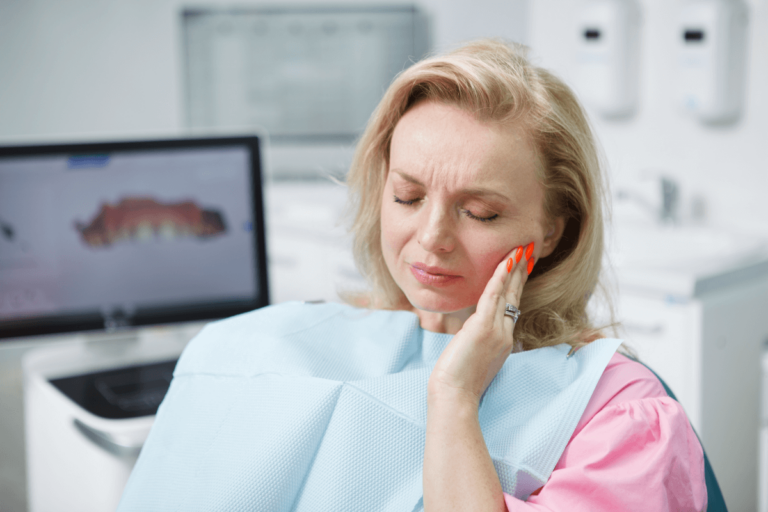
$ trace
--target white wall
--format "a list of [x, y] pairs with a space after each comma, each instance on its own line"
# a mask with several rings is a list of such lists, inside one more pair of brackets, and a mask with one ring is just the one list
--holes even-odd
[[[175, 133], [183, 126], [179, 11], [185, 5], [283, 5], [288, 2], [223, 1], [187, 2], [180, 0], [1, 0], [0, 5], [0, 141], [40, 139], [103, 138]], [[526, 0], [478, 0], [474, 2], [426, 0], [417, 3], [431, 15], [433, 39], [439, 49], [479, 36], [496, 36], [522, 41], [526, 37]], [[366, 3], [404, 3], [391, 0], [366, 0]], [[327, 2], [302, 0], [293, 2], [302, 5]]]
[[[629, 181], [640, 172], [648, 169], [661, 170], [678, 180], [687, 199], [698, 194], [704, 201], [710, 224], [768, 236], [768, 159], [765, 152], [768, 147], [768, 0], [748, 0], [750, 15], [748, 41], [748, 59], [745, 110], [739, 122], [725, 126], [708, 126], [682, 115], [676, 106], [674, 85], [677, 57], [674, 44], [678, 34], [674, 25], [681, 0], [640, 0], [642, 10], [641, 77], [639, 110], [634, 116], [622, 121], [610, 121], [592, 116], [609, 162], [614, 185]], [[540, 64], [550, 69], [570, 83], [576, 75], [575, 42], [577, 35], [575, 22], [580, 4], [571, 0], [537, 0], [530, 3], [528, 40]]]
[[[4, 0], [0, 2], [0, 142], [98, 137], [103, 138], [177, 133], [183, 126], [178, 12], [185, 3], [180, 0], [66, 0]], [[594, 115], [594, 122], [609, 159], [614, 183], [633, 176], [643, 169], [662, 169], [679, 180], [685, 196], [699, 195], [705, 200], [710, 222], [768, 236], [768, 164], [763, 156], [768, 138], [768, 0], [750, 0], [749, 63], [744, 116], [735, 124], [723, 127], [706, 126], [679, 114], [674, 105], [675, 56], [673, 46], [675, 13], [681, 0], [642, 0], [643, 27], [640, 108], [635, 116], [625, 121], [605, 121]], [[426, 0], [419, 3], [433, 18], [433, 39], [439, 49], [477, 36], [501, 36], [530, 43], [541, 64], [569, 80], [574, 76], [573, 24], [579, 3], [572, 0], [535, 0], [479, 0], [475, 2]], [[222, 0], [202, 4], [232, 5]]]
[[[178, 12], [185, 3], [181, 0], [1, 0], [0, 5], [0, 143], [38, 139], [107, 138], [177, 133], [183, 126]], [[675, 54], [672, 50], [675, 14], [681, 0], [641, 0], [644, 22], [643, 30], [640, 109], [635, 116], [622, 122], [593, 119], [609, 159], [614, 181], [618, 183], [644, 169], [662, 169], [679, 180], [685, 196], [699, 195], [705, 201], [710, 222], [768, 236], [768, 167], [763, 156], [768, 134], [768, 0], [749, 0], [750, 11], [748, 80], [744, 115], [734, 126], [708, 127], [679, 114], [674, 105]], [[572, 0], [479, 0], [474, 2], [427, 0], [418, 3], [433, 17], [433, 38], [438, 49], [478, 36], [498, 36], [528, 42], [542, 64], [569, 80], [574, 76], [573, 20], [579, 3]], [[227, 5], [256, 3], [216, 0], [202, 3]]]
[[5, 139], [25, 139], [29, 136], [63, 138], [89, 134], [103, 136], [148, 132], [169, 132], [178, 129], [180, 116], [175, 5], [168, 1], [115, 1], [105, 2], [89, 0], [47, 1], [4, 0], [0, 5], [0, 135]]

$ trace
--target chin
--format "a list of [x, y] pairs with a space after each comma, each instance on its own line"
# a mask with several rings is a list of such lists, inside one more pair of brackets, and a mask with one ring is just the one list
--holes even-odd
[[476, 306], [479, 299], [479, 297], [475, 300], [468, 300], [464, 294], [456, 294], [448, 296], [428, 290], [423, 289], [404, 294], [414, 308], [424, 311], [447, 314], [452, 313]]

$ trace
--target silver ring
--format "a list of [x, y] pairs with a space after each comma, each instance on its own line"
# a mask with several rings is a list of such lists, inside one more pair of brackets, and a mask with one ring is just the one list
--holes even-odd
[[521, 313], [519, 309], [512, 304], [506, 303], [504, 314], [512, 318], [513, 322], [516, 323]]

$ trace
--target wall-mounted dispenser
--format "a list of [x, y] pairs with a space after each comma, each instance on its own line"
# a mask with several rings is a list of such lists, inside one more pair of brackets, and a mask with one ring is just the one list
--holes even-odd
[[587, 105], [602, 115], [610, 118], [630, 116], [637, 107], [639, 67], [640, 9], [637, 0], [590, 0], [584, 3], [577, 25], [578, 49], [578, 90]]
[[732, 121], [738, 118], [742, 109], [746, 50], [747, 9], [742, 0], [690, 0], [683, 4], [680, 13], [677, 41], [679, 45], [679, 93], [682, 107], [700, 120], [709, 123], [723, 123]]

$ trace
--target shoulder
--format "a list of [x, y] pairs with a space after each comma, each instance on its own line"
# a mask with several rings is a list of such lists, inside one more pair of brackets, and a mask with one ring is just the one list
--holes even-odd
[[540, 504], [560, 504], [576, 490], [579, 496], [589, 496], [583, 507], [568, 507], [572, 510], [606, 511], [611, 510], [657, 510], [661, 511], [704, 510], [707, 502], [702, 448], [681, 405], [667, 394], [657, 377], [645, 366], [622, 355], [615, 354], [606, 368], [582, 417], [547, 484], [529, 501]]
[[260, 329], [280, 332], [300, 329], [339, 314], [345, 309], [352, 309], [347, 306], [335, 303], [327, 303], [315, 304], [296, 301], [291, 301], [279, 304], [267, 306], [245, 313], [234, 316], [208, 324], [205, 329], [212, 330], [229, 330], [241, 327], [258, 325]]
[[372, 324], [412, 323], [417, 317], [411, 312], [396, 310], [385, 310], [353, 307], [347, 304], [331, 302], [311, 303], [296, 301], [291, 301], [275, 305], [267, 306], [245, 313], [210, 323], [203, 330], [235, 330], [241, 327], [258, 327], [259, 332], [263, 333], [276, 332], [284, 335], [296, 331], [300, 331], [330, 321], [355, 328], [359, 324]]
[[276, 336], [283, 337], [314, 329], [335, 329], [344, 328], [353, 329], [360, 324], [369, 323], [373, 320], [388, 317], [387, 312], [357, 308], [344, 304], [331, 302], [325, 303], [309, 303], [297, 301], [291, 301], [275, 305], [267, 306], [248, 312], [213, 322], [205, 326], [198, 337], [204, 339], [214, 337], [218, 339], [223, 335], [230, 339]]
[[279, 360], [291, 367], [291, 361], [309, 354], [317, 354], [320, 345], [325, 356], [348, 360], [350, 355], [395, 341], [412, 341], [419, 325], [416, 314], [400, 311], [368, 310], [337, 303], [310, 304], [299, 302], [289, 302], [263, 308], [208, 324], [186, 347], [176, 368], [175, 375], [199, 373], [218, 374], [246, 374], [258, 368], [277, 368]]
[[658, 378], [644, 365], [617, 352], [610, 360], [597, 384], [590, 400], [574, 432], [574, 436], [578, 434], [589, 421], [593, 419], [599, 412], [606, 408], [628, 403], [638, 400], [658, 398], [668, 398], [667, 394]]
[[352, 308], [338, 304], [309, 304], [297, 301], [267, 306], [245, 313], [209, 323], [201, 331], [186, 347], [176, 367], [175, 376], [185, 373], [216, 372], [230, 373], [240, 371], [239, 365], [248, 365], [251, 360], [263, 354], [288, 336], [307, 331], [315, 331], [322, 326]]

